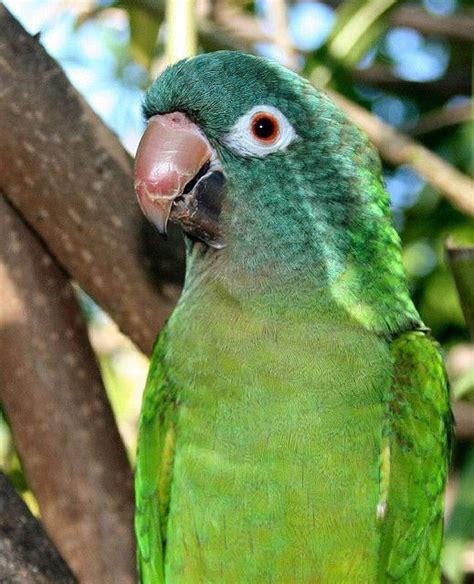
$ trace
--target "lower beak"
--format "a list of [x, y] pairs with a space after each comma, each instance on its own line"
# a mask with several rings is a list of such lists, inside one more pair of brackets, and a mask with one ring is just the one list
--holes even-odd
[[[220, 198], [221, 193], [217, 193], [215, 175], [219, 174], [222, 180], [217, 182], [222, 187], [225, 181], [216, 155], [200, 129], [180, 111], [166, 114], [153, 116], [148, 122], [147, 128], [139, 144], [135, 161], [135, 189], [139, 203], [145, 215], [156, 227], [161, 234], [166, 235], [167, 223], [170, 218], [181, 224], [184, 230], [209, 243], [215, 243], [214, 247], [223, 247], [216, 244], [220, 236], [220, 227], [216, 224], [220, 211]], [[211, 241], [206, 241], [206, 234]], [[218, 205], [215, 198], [219, 199]]]

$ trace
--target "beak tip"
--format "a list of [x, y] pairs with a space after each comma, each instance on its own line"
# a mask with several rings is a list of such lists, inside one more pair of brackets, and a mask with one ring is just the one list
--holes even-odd
[[173, 199], [162, 199], [154, 200], [150, 197], [148, 192], [141, 192], [136, 189], [138, 204], [145, 216], [161, 235], [166, 239], [167, 235], [167, 226], [171, 209], [173, 203]]
[[165, 239], [167, 239], [167, 226], [169, 213], [165, 214], [164, 215], [158, 212], [159, 213], [154, 213], [148, 217], [151, 222], [154, 226], [160, 235]]
[[167, 238], [167, 220], [162, 220], [162, 218], [159, 219], [155, 217], [155, 219], [151, 220], [152, 223], [160, 235], [166, 240]]

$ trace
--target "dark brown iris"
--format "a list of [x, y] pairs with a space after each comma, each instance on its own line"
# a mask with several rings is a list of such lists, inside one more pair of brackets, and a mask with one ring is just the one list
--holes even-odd
[[252, 120], [252, 132], [255, 138], [256, 138], [260, 141], [268, 143], [274, 142], [277, 138], [279, 134], [279, 124], [277, 119], [272, 115], [268, 113], [257, 113]]

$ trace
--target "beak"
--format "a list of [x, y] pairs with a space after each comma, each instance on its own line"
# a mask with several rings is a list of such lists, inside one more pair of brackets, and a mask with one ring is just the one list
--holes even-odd
[[[209, 180], [218, 172], [223, 177], [217, 157], [208, 141], [197, 125], [192, 122], [181, 111], [154, 116], [149, 119], [147, 128], [139, 144], [135, 161], [135, 190], [141, 209], [162, 235], [166, 235], [167, 223], [170, 218], [182, 224], [184, 230], [206, 241], [206, 233], [209, 221], [211, 230], [217, 231], [215, 223], [220, 212], [220, 205], [216, 216], [215, 193], [215, 180]], [[207, 204], [206, 190], [212, 199], [212, 206]], [[209, 217], [209, 206], [213, 209], [213, 216]], [[176, 208], [176, 218], [172, 213]], [[213, 187], [207, 189], [206, 183]]]

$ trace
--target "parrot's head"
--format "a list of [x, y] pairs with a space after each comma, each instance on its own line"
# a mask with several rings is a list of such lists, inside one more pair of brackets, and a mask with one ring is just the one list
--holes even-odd
[[300, 77], [267, 60], [235, 52], [221, 51], [182, 61], [166, 69], [148, 90], [144, 106], [148, 126], [138, 148], [135, 170], [136, 177], [135, 186], [140, 204], [144, 212], [161, 233], [165, 232], [168, 219], [180, 223], [186, 233], [215, 248], [223, 248], [234, 234], [232, 217], [243, 222], [242, 205], [255, 217], [262, 212], [262, 207], [287, 206], [286, 221], [291, 220], [292, 208], [302, 203], [298, 198], [301, 167], [310, 163], [308, 156], [312, 157], [313, 125], [310, 105], [305, 94], [312, 91]]
[[190, 241], [202, 241], [210, 253], [225, 255], [227, 265], [234, 264], [260, 283], [271, 272], [287, 282], [302, 274], [320, 287], [349, 279], [352, 287], [366, 287], [358, 267], [371, 280], [369, 272], [392, 258], [399, 264], [399, 243], [391, 221], [387, 197], [382, 185], [380, 160], [366, 138], [331, 100], [298, 75], [269, 60], [236, 52], [220, 51], [181, 61], [165, 70], [151, 86], [146, 94], [144, 110], [148, 125], [138, 148], [135, 166], [135, 188], [142, 210], [163, 234], [169, 220], [179, 223]]

